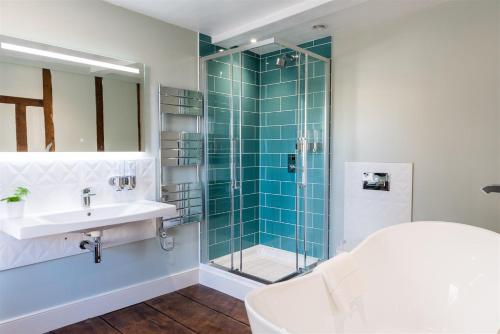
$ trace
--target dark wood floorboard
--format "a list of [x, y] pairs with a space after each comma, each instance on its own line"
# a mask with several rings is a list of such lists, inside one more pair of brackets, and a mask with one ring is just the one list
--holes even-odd
[[170, 318], [143, 303], [100, 316], [109, 324], [124, 334], [142, 334], [161, 333], [192, 334], [194, 332]]
[[251, 333], [245, 308], [243, 302], [225, 294], [201, 285], [193, 285], [193, 286], [168, 294], [119, 310], [58, 329], [47, 334], [78, 334], [83, 333], [94, 334], [144, 334], [165, 333], [188, 334], [197, 333], [210, 334], [214, 333], [241, 334]]
[[214, 289], [209, 288], [202, 285], [194, 285], [178, 291], [176, 292], [203, 305], [219, 312], [227, 315], [249, 326], [249, 321], [247, 315], [244, 302], [236, 298], [229, 296]]
[[213, 310], [190, 299], [178, 293], [170, 293], [145, 302], [149, 305], [181, 323], [187, 327], [198, 333], [229, 333], [233, 334], [246, 333], [250, 333], [249, 327], [234, 319], [226, 315]]
[[121, 333], [115, 329], [108, 324], [102, 319], [98, 317], [95, 318], [88, 319], [81, 322], [64, 327], [60, 329], [54, 330], [53, 333], [58, 334], [117, 334]]

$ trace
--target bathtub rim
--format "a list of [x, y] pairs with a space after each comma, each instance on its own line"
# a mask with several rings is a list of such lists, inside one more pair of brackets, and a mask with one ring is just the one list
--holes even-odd
[[[416, 221], [412, 222], [409, 222], [392, 225], [379, 230], [371, 234], [351, 250], [344, 253], [355, 253], [358, 249], [363, 247], [367, 243], [385, 231], [395, 229], [400, 229], [406, 226], [419, 224], [426, 225], [446, 225], [458, 227], [466, 229], [471, 230], [481, 231], [481, 233], [486, 233], [496, 237], [500, 239], [500, 233], [487, 229], [480, 227], [467, 224], [463, 223], [443, 221]], [[327, 260], [321, 262], [328, 261], [335, 258], [335, 255]]]

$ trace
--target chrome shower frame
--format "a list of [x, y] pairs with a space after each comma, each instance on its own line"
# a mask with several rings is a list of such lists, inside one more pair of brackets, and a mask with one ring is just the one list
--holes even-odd
[[[280, 49], [289, 49], [305, 56], [306, 58], [310, 57], [325, 62], [325, 94], [323, 120], [324, 128], [322, 141], [323, 141], [324, 158], [323, 167], [325, 184], [324, 203], [323, 213], [324, 215], [323, 238], [323, 254], [322, 259], [328, 259], [330, 255], [329, 235], [330, 233], [330, 215], [329, 211], [330, 199], [330, 161], [331, 157], [330, 146], [330, 140], [331, 126], [330, 122], [331, 104], [331, 60], [327, 58], [283, 40], [274, 37], [216, 53], [208, 56], [201, 57], [199, 61], [199, 90], [203, 92], [205, 96], [204, 103], [204, 114], [208, 113], [207, 78], [207, 61], [226, 56], [232, 57], [233, 54], [240, 53], [240, 65], [241, 63], [241, 52], [246, 51], [273, 44], [280, 46]], [[205, 163], [202, 171], [203, 185], [205, 188], [205, 211], [204, 220], [200, 227], [200, 243], [201, 247], [200, 252], [200, 257], [201, 263], [209, 263], [208, 240], [208, 225], [207, 221], [208, 217], [209, 200], [208, 183], [208, 140], [208, 117], [204, 117], [204, 139], [205, 143], [204, 158]], [[216, 264], [211, 264], [216, 268], [249, 278], [264, 283], [273, 283], [261, 278], [246, 274], [242, 270], [243, 260], [240, 244], [240, 257], [239, 268], [235, 268], [233, 263], [234, 251], [233, 242], [231, 242], [231, 268], [227, 268]], [[280, 280], [286, 279], [302, 274], [301, 269], [296, 272], [291, 274]], [[303, 267], [307, 270], [317, 265], [317, 262], [307, 267], [305, 262]], [[234, 153], [233, 143], [231, 140], [231, 159], [234, 159], [233, 153]], [[306, 249], [304, 249], [304, 263], [308, 255]], [[304, 107], [306, 112], [308, 105], [308, 101], [304, 101]], [[231, 225], [231, 231], [232, 239], [234, 236], [233, 230], [234, 226]], [[307, 219], [305, 217], [304, 226], [307, 226]], [[241, 146], [240, 148], [240, 160], [241, 158]], [[240, 235], [243, 229], [240, 227]], [[242, 121], [240, 116], [240, 127]], [[240, 180], [240, 189], [241, 191], [241, 178]], [[300, 56], [297, 62], [300, 63]]]

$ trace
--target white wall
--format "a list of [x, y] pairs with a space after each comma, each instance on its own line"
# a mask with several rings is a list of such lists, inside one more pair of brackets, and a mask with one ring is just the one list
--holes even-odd
[[[150, 105], [144, 107], [144, 126], [145, 146], [148, 152], [157, 152], [157, 86], [160, 82], [168, 85], [191, 89], [197, 89], [197, 34], [96, 0], [72, 0], [32, 1], [0, 0], [0, 34], [6, 35], [82, 51], [135, 61], [149, 66], [149, 85]], [[2, 291], [0, 298], [0, 320], [85, 297], [182, 271], [198, 265], [198, 225], [180, 227], [176, 232], [176, 249], [168, 253], [160, 249], [158, 240], [154, 239], [109, 249], [103, 253], [103, 263], [95, 265], [87, 255], [80, 255], [16, 269], [0, 272], [0, 284]]]
[[138, 149], [137, 96], [137, 87], [135, 82], [129, 82], [105, 77], [103, 80], [103, 99], [104, 121], [104, 139], [105, 151], [113, 152], [118, 151], [134, 151]]
[[484, 195], [480, 190], [483, 185], [500, 182], [499, 37], [499, 2], [494, 0], [448, 2], [404, 18], [364, 30], [339, 32], [334, 37], [333, 188], [334, 239], [342, 235], [344, 165], [345, 161], [390, 162], [414, 162], [414, 187], [413, 220], [441, 220], [465, 223], [500, 231], [500, 195]]
[[[94, 79], [92, 76], [52, 70], [53, 112], [56, 151], [61, 152], [91, 152], [96, 151], [97, 145], [96, 109], [95, 86]], [[32, 133], [28, 132], [28, 138]], [[44, 95], [41, 91], [39, 96]]]

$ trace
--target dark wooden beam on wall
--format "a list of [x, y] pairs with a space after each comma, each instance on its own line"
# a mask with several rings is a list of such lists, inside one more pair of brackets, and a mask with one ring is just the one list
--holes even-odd
[[138, 134], [138, 150], [140, 151], [142, 150], [141, 139], [141, 97], [140, 99], [141, 92], [141, 88], [140, 83], [138, 83], [136, 84], [137, 100], [137, 114]]
[[27, 152], [28, 150], [27, 134], [26, 111], [26, 105], [20, 104], [15, 104], [15, 114], [16, 128], [16, 132], [17, 152]]
[[15, 104], [15, 114], [16, 136], [16, 143], [18, 152], [28, 152], [27, 129], [26, 110], [28, 106], [39, 107], [43, 107], [43, 100], [10, 96], [0, 95], [0, 103], [7, 104]]
[[97, 151], [104, 151], [104, 124], [103, 101], [103, 90], [102, 77], [95, 77], [95, 85], [96, 107], [96, 117], [97, 139]]
[[55, 151], [55, 141], [53, 115], [53, 105], [52, 86], [51, 73], [49, 69], [42, 69], [43, 93], [43, 99], [36, 99], [10, 96], [0, 95], [0, 103], [9, 104], [15, 104], [16, 133], [17, 149], [18, 152], [24, 152], [28, 151], [27, 134], [27, 128], [26, 115], [27, 107], [43, 107], [44, 115], [45, 139], [46, 148], [50, 146], [50, 151]]
[[27, 106], [39, 107], [43, 107], [43, 100], [39, 99], [35, 99], [18, 97], [10, 96], [0, 95], [0, 103], [9, 104], [17, 104]]
[[52, 86], [51, 71], [48, 69], [42, 69], [43, 91], [43, 104], [44, 114], [45, 136], [45, 144], [49, 149], [49, 151], [54, 152], [55, 150], [55, 139], [53, 115], [53, 101]]

